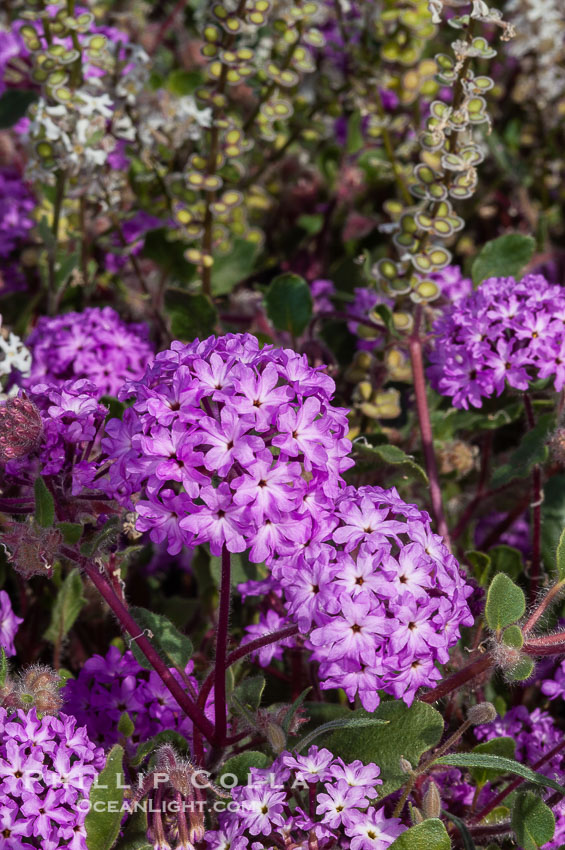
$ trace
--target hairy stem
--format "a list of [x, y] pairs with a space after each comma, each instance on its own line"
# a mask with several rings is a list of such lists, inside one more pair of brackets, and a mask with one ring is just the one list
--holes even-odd
[[227, 659], [227, 648], [231, 594], [231, 559], [230, 554], [225, 543], [222, 549], [222, 556], [219, 610], [216, 640], [216, 652], [214, 678], [215, 730], [214, 741], [216, 746], [220, 746], [225, 742], [227, 728], [226, 719], [226, 681]]
[[485, 653], [476, 658], [465, 667], [442, 681], [432, 690], [419, 697], [420, 702], [432, 703], [456, 690], [469, 682], [474, 678], [484, 673], [494, 666], [494, 662], [491, 653]]
[[136, 643], [181, 708], [205, 737], [209, 740], [213, 739], [214, 730], [210, 722], [181, 686], [166, 665], [141, 628], [133, 618], [124, 604], [117, 596], [95, 564], [68, 547], [62, 547], [61, 551], [64, 556], [79, 564], [93, 583], [120, 623], [123, 629]]

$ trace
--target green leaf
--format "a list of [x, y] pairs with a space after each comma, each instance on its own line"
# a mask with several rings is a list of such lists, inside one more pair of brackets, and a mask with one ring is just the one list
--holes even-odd
[[75, 545], [79, 540], [82, 535], [83, 529], [83, 525], [80, 523], [60, 522], [55, 525], [61, 533], [65, 542], [70, 545]]
[[[169, 667], [174, 666], [184, 670], [192, 655], [193, 649], [190, 639], [177, 630], [168, 618], [137, 606], [131, 606], [130, 613], [142, 630], [147, 630], [152, 634], [145, 634], [162, 659]], [[153, 669], [133, 639], [131, 643], [131, 649], [139, 664], [147, 669]]]
[[190, 746], [186, 739], [179, 733], [174, 730], [165, 730], [158, 733], [148, 740], [140, 744], [131, 760], [131, 765], [136, 768], [143, 763], [143, 761], [159, 747], [165, 744], [170, 744], [183, 756], [190, 755]]
[[428, 478], [424, 470], [413, 458], [398, 447], [388, 443], [372, 445], [366, 441], [359, 439], [354, 442], [353, 447], [355, 453], [361, 455], [363, 461], [367, 460], [371, 460], [378, 465], [383, 463], [401, 467], [401, 470], [411, 477], [425, 484], [428, 484]]
[[153, 850], [153, 843], [149, 843], [147, 839], [148, 824], [147, 823], [147, 813], [140, 808], [127, 817], [122, 829], [118, 850]]
[[165, 87], [169, 91], [179, 97], [191, 95], [202, 82], [202, 74], [198, 71], [189, 71], [182, 69], [175, 69], [168, 74]]
[[530, 678], [534, 672], [535, 664], [534, 660], [530, 657], [526, 656], [522, 656], [512, 668], [506, 672], [506, 677], [511, 681], [524, 681]]
[[120, 517], [114, 516], [109, 518], [102, 528], [92, 537], [81, 544], [80, 549], [81, 554], [91, 557], [100, 550], [105, 549], [117, 542], [120, 526]]
[[312, 731], [302, 739], [292, 748], [298, 753], [308, 746], [318, 737], [331, 731], [338, 729], [358, 729], [364, 727], [379, 725], [387, 725], [388, 721], [368, 716], [366, 717], [360, 717], [350, 718], [346, 717], [338, 718], [329, 721]]
[[518, 794], [512, 810], [511, 824], [519, 846], [523, 850], [537, 850], [553, 838], [555, 830], [555, 818], [550, 808], [545, 804], [541, 798], [531, 791], [525, 791]]
[[472, 837], [465, 823], [461, 819], [446, 811], [441, 811], [444, 817], [452, 821], [460, 833], [464, 850], [476, 850], [476, 848]]
[[350, 154], [354, 154], [360, 151], [364, 145], [364, 137], [362, 127], [362, 116], [360, 111], [357, 111], [350, 115], [347, 124], [346, 153]]
[[562, 532], [565, 527], [565, 473], [551, 476], [544, 484], [544, 500], [541, 507], [542, 519], [542, 553], [545, 566], [550, 575], [555, 575], [556, 559], [556, 553]]
[[248, 781], [249, 772], [252, 767], [263, 769], [268, 766], [271, 760], [265, 753], [250, 750], [228, 759], [222, 767], [220, 776], [228, 774], [232, 774], [236, 776], [238, 780], [237, 784], [242, 785], [246, 785]]
[[489, 628], [496, 631], [511, 625], [520, 619], [525, 612], [526, 602], [524, 593], [509, 577], [502, 573], [498, 573], [494, 578], [488, 590], [485, 608], [485, 619]]
[[486, 586], [491, 569], [491, 559], [489, 554], [474, 550], [465, 551], [465, 557], [467, 561], [471, 566], [473, 571], [473, 576], [482, 587]]
[[74, 270], [78, 265], [79, 259], [79, 254], [76, 252], [69, 254], [61, 253], [57, 253], [57, 260], [55, 276], [55, 284], [58, 291], [67, 281]]
[[287, 331], [294, 337], [299, 336], [306, 328], [312, 316], [312, 299], [309, 286], [303, 278], [293, 274], [285, 274], [277, 277], [272, 281], [265, 295], [266, 312], [274, 327], [278, 330]]
[[118, 836], [123, 815], [122, 808], [124, 788], [119, 786], [125, 786], [122, 764], [124, 751], [121, 746], [115, 745], [108, 754], [105, 767], [98, 777], [90, 792], [90, 809], [85, 820], [88, 850], [110, 850]]
[[297, 218], [297, 224], [311, 236], [313, 236], [320, 232], [323, 226], [324, 218], [322, 214], [303, 214]]
[[510, 773], [520, 777], [534, 784], [545, 787], [549, 787], [565, 795], [565, 788], [553, 780], [514, 760], [495, 755], [470, 753], [455, 753], [448, 755], [442, 756], [434, 760], [434, 764], [442, 764], [457, 767], [470, 768], [474, 767], [498, 770], [499, 774]]
[[168, 288], [165, 293], [165, 308], [171, 319], [171, 330], [174, 337], [182, 340], [191, 341], [197, 338], [205, 338], [211, 335], [217, 322], [217, 311], [208, 297], [203, 294], [191, 294], [181, 289]]
[[518, 549], [505, 544], [501, 544], [488, 550], [494, 573], [503, 573], [515, 581], [523, 572], [523, 566], [522, 555]]
[[557, 547], [556, 556], [556, 560], [557, 576], [560, 581], [565, 579], [565, 527], [560, 535], [559, 542]]
[[83, 583], [78, 569], [73, 569], [66, 577], [60, 588], [51, 612], [51, 622], [44, 635], [45, 639], [56, 645], [60, 643], [72, 627], [86, 601], [83, 595]]
[[[480, 754], [490, 754], [502, 756], [509, 759], [514, 759], [515, 755], [515, 741], [510, 737], [499, 737], [479, 744], [473, 748], [472, 752]], [[500, 770], [481, 767], [479, 768], [470, 768], [469, 772], [473, 778], [476, 784], [482, 787], [485, 783], [498, 778], [501, 774]]]
[[234, 239], [232, 252], [225, 256], [216, 257], [211, 272], [211, 289], [214, 296], [229, 294], [239, 282], [250, 276], [253, 270], [258, 249], [257, 243], [241, 239]]
[[472, 279], [475, 287], [488, 277], [514, 277], [519, 279], [521, 272], [531, 259], [535, 248], [535, 241], [533, 237], [511, 232], [486, 243], [473, 262], [471, 270]]
[[[418, 763], [421, 756], [440, 741], [444, 728], [444, 722], [440, 713], [428, 704], [416, 701], [409, 707], [399, 701], [382, 702], [374, 713], [365, 715], [388, 721], [388, 725], [369, 728], [362, 734], [353, 729], [342, 729], [332, 734], [325, 744], [336, 756], [341, 756], [347, 763], [360, 758], [364, 763], [374, 762], [380, 765], [383, 784], [379, 790], [379, 796], [386, 796], [401, 787], [406, 782], [406, 776], [400, 769], [400, 758], [404, 757], [415, 767]], [[363, 715], [356, 711], [355, 716]]]
[[18, 122], [26, 113], [29, 106], [38, 99], [38, 93], [34, 91], [21, 89], [7, 89], [0, 98], [0, 130], [8, 129]]
[[44, 480], [41, 476], [36, 479], [34, 484], [35, 504], [35, 520], [42, 528], [49, 528], [53, 526], [55, 515], [55, 506], [53, 497], [46, 485]]
[[541, 415], [536, 426], [525, 434], [519, 446], [513, 453], [507, 463], [495, 469], [491, 479], [491, 484], [493, 488], [508, 484], [512, 480], [525, 478], [529, 475], [534, 466], [544, 464], [548, 457], [548, 448], [546, 444], [548, 433], [553, 424], [554, 418], [551, 413]]
[[518, 649], [521, 649], [524, 643], [524, 638], [521, 628], [515, 625], [512, 625], [505, 629], [502, 635], [502, 642], [507, 646]]
[[0, 689], [4, 688], [6, 681], [8, 673], [8, 666], [6, 653], [4, 647], [0, 647]]
[[442, 821], [438, 819], [433, 818], [426, 820], [422, 823], [410, 828], [400, 835], [390, 846], [390, 850], [450, 850], [451, 846], [451, 842], [448, 834]]
[[121, 715], [118, 724], [117, 728], [121, 735], [128, 739], [135, 731], [135, 727], [133, 722], [128, 712], [124, 711]]
[[259, 707], [266, 682], [264, 677], [260, 675], [258, 676], [251, 676], [246, 678], [235, 688], [234, 695], [238, 702], [246, 708], [252, 711], [256, 711]]

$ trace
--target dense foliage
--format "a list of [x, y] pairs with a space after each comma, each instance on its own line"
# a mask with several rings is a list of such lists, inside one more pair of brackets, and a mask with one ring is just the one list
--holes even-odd
[[565, 287], [564, 238], [565, 14], [558, 0], [509, 0], [496, 7], [479, 0], [143, 0], [8, 0], [0, 15], [0, 850], [503, 850], [565, 847]]

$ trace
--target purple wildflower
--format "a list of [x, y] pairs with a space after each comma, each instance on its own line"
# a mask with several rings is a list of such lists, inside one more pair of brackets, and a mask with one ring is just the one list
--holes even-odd
[[33, 708], [28, 714], [21, 710], [10, 714], [0, 707], [0, 793], [2, 797], [2, 810], [0, 824], [5, 843], [1, 846], [19, 847], [21, 839], [25, 838], [24, 848], [69, 848], [73, 850], [86, 850], [85, 818], [88, 810], [88, 798], [91, 786], [104, 765], [104, 754], [90, 740], [84, 727], [77, 726], [75, 718], [62, 714], [58, 717], [47, 715], [39, 720]]
[[117, 395], [125, 381], [141, 377], [146, 366], [153, 356], [153, 349], [148, 339], [147, 326], [143, 324], [125, 324], [111, 307], [85, 309], [82, 313], [73, 312], [54, 317], [40, 317], [36, 327], [26, 342], [33, 355], [31, 376], [24, 382], [28, 388], [40, 383], [60, 385], [70, 379], [86, 378], [97, 386], [99, 395]]
[[483, 282], [477, 291], [456, 301], [434, 324], [435, 344], [430, 356], [432, 363], [428, 373], [432, 386], [443, 395], [451, 396], [456, 407], [482, 406], [483, 399], [501, 394], [506, 385], [522, 391], [528, 388], [530, 382], [537, 379], [550, 379], [556, 391], [561, 391], [565, 384], [565, 295], [562, 287], [549, 284], [541, 275], [527, 275], [518, 283], [512, 278], [491, 278]]
[[15, 655], [14, 638], [19, 625], [24, 621], [15, 615], [13, 611], [10, 598], [5, 590], [0, 590], [0, 647], [3, 648], [7, 656], [11, 656]]

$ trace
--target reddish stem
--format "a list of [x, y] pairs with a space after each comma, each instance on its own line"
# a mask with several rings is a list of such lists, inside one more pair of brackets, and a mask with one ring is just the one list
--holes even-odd
[[225, 543], [222, 548], [221, 565], [221, 574], [219, 608], [216, 641], [216, 648], [214, 678], [215, 727], [214, 742], [216, 746], [222, 746], [225, 741], [227, 729], [226, 708], [226, 681], [227, 659], [227, 647], [229, 627], [229, 620], [231, 593], [231, 563], [230, 554]]
[[439, 532], [447, 546], [451, 548], [448, 528], [445, 518], [438, 472], [433, 444], [433, 438], [427, 399], [423, 360], [422, 342], [420, 337], [419, 330], [421, 311], [417, 311], [415, 319], [414, 333], [409, 337], [409, 347], [413, 376], [417, 410], [426, 469], [429, 480], [429, 487], [433, 514]]
[[213, 726], [203, 713], [183, 689], [161, 658], [141, 628], [107, 582], [106, 578], [99, 571], [98, 567], [68, 547], [62, 547], [61, 551], [64, 556], [80, 564], [120, 623], [124, 631], [128, 633], [146, 657], [153, 668], [182, 709], [206, 738], [212, 740], [214, 733]]
[[485, 653], [473, 661], [461, 670], [450, 676], [441, 682], [433, 689], [418, 698], [421, 702], [432, 703], [447, 695], [468, 682], [477, 676], [482, 674], [494, 666], [493, 658], [490, 653]]
[[[298, 625], [291, 625], [277, 631], [259, 637], [241, 646], [229, 654], [226, 661], [226, 670], [240, 659], [253, 652], [265, 646], [293, 636], [298, 633]], [[212, 671], [208, 676], [201, 687], [198, 701], [198, 705], [203, 708], [214, 681], [214, 672]]]

